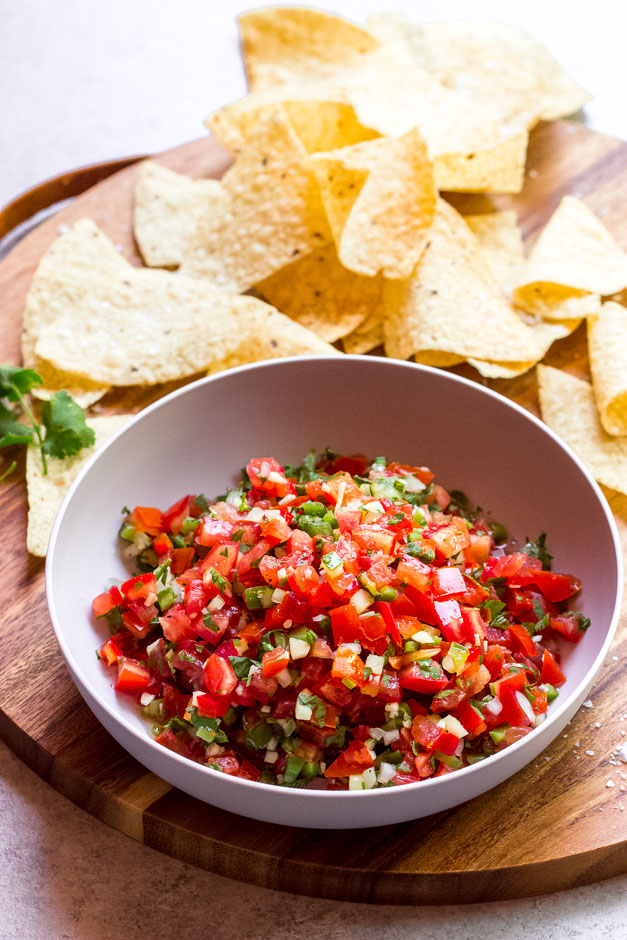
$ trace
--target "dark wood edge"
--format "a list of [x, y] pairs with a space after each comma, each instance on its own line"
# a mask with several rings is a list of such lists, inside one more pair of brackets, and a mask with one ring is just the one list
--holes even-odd
[[0, 210], [0, 239], [4, 237], [16, 227], [39, 212], [58, 202], [78, 195], [115, 173], [145, 158], [145, 154], [102, 162], [74, 169], [42, 182], [19, 195]]

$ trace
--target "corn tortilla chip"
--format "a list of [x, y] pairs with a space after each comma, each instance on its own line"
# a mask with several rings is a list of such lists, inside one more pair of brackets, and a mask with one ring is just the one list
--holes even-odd
[[232, 168], [223, 176], [221, 183], [228, 200], [223, 210], [205, 215], [198, 222], [181, 265], [181, 274], [205, 278], [218, 286], [237, 291], [246, 290], [298, 257], [330, 241], [331, 237], [316, 181], [306, 153], [292, 129], [282, 109], [274, 107], [263, 115]]
[[364, 354], [383, 344], [383, 311], [381, 305], [379, 308], [372, 311], [365, 321], [341, 340], [345, 353], [356, 355]]
[[598, 295], [607, 296], [617, 293], [627, 286], [627, 256], [595, 214], [580, 199], [565, 195], [533, 247], [514, 294], [514, 301], [523, 308], [553, 318], [598, 314], [599, 304]]
[[[126, 262], [115, 267], [106, 261], [99, 267], [96, 260], [89, 270], [82, 269], [78, 278], [69, 258], [62, 269], [56, 269], [62, 300], [53, 297], [57, 317], [41, 329], [36, 348], [36, 355], [58, 368], [79, 374], [86, 373], [97, 381], [113, 385], [149, 385], [184, 378], [206, 369], [248, 341], [254, 351], [262, 325], [276, 311], [258, 299], [231, 294], [202, 280], [187, 278], [161, 270], [136, 268]], [[333, 352], [333, 348], [305, 330], [311, 348]], [[74, 304], [65, 286], [81, 283], [80, 304]], [[273, 330], [281, 322], [287, 331], [295, 324], [278, 313], [281, 321], [272, 318]]]
[[242, 14], [238, 19], [246, 69], [251, 90], [294, 81], [319, 80], [329, 73], [333, 74], [339, 68], [354, 68], [364, 55], [379, 46], [378, 42], [366, 31], [339, 17], [317, 10], [302, 8], [271, 7]]
[[519, 193], [523, 188], [528, 138], [528, 132], [524, 130], [506, 139], [470, 152], [435, 154], [434, 159], [434, 173], [437, 188], [442, 191], [450, 191], [476, 193], [494, 192], [503, 193]]
[[550, 54], [534, 37], [510, 24], [492, 21], [446, 21], [414, 25], [403, 14], [383, 14], [369, 17], [366, 24], [369, 31], [381, 42], [403, 44], [410, 50], [417, 64], [428, 70], [447, 86], [470, 100], [489, 100], [495, 118], [502, 126], [517, 130], [528, 128], [538, 120], [550, 120], [574, 113], [590, 99], [590, 95], [572, 80]]
[[505, 211], [463, 216], [464, 220], [476, 237], [482, 252], [483, 257], [495, 279], [499, 283], [506, 295], [510, 296], [513, 286], [517, 282], [524, 260], [524, 252], [521, 232], [517, 224], [516, 213], [512, 211]]
[[255, 292], [270, 304], [323, 339], [331, 343], [345, 336], [359, 326], [378, 305], [382, 285], [380, 278], [370, 278], [362, 277], [348, 270], [340, 264], [334, 244], [329, 244], [288, 265], [255, 286]]
[[506, 300], [483, 258], [479, 243], [460, 215], [445, 200], [439, 200], [427, 248], [410, 279], [386, 282], [383, 296], [385, 345], [388, 356], [405, 359], [413, 355], [419, 359], [427, 353], [447, 353], [454, 356], [508, 363], [540, 359], [554, 340], [570, 332], [570, 325], [541, 323], [534, 327], [525, 323]]
[[572, 448], [598, 482], [627, 495], [627, 437], [612, 437], [605, 432], [601, 424], [595, 402], [592, 386], [587, 382], [553, 367], [538, 365], [537, 369], [541, 412], [545, 423]]
[[196, 226], [198, 219], [205, 215], [222, 211], [228, 202], [228, 197], [218, 180], [194, 179], [172, 171], [152, 161], [141, 162], [138, 170], [134, 209], [134, 234], [143, 259], [148, 266], [174, 268], [180, 265], [186, 245]]
[[599, 316], [588, 319], [588, 351], [594, 391], [601, 422], [606, 432], [613, 435], [627, 435], [627, 308], [615, 302], [606, 302], [601, 308]]
[[343, 100], [321, 99], [321, 87], [315, 86], [307, 90], [295, 88], [293, 101], [289, 96], [289, 91], [284, 88], [252, 93], [242, 99], [224, 107], [207, 118], [205, 124], [228, 150], [236, 154], [244, 148], [246, 140], [270, 105], [282, 105], [288, 120], [307, 153], [332, 150], [377, 138], [378, 132], [365, 127], [359, 122], [351, 105]]
[[339, 351], [316, 336], [309, 330], [278, 312], [261, 304], [252, 297], [245, 296], [240, 298], [245, 327], [240, 333], [240, 341], [236, 348], [222, 360], [213, 362], [207, 374], [211, 374], [248, 363], [283, 357], [306, 355], [342, 355]]
[[27, 535], [27, 549], [33, 555], [45, 557], [48, 543], [53, 524], [64, 497], [83, 466], [98, 448], [112, 435], [131, 419], [131, 415], [117, 415], [88, 418], [87, 424], [95, 433], [95, 444], [81, 451], [73, 457], [62, 459], [47, 456], [48, 473], [44, 477], [40, 451], [36, 446], [28, 446], [26, 466], [26, 477], [29, 505]]
[[432, 169], [424, 142], [415, 129], [401, 138], [381, 138], [327, 153], [314, 154], [312, 161], [341, 262], [346, 267], [364, 276], [373, 276], [381, 272], [387, 277], [408, 277], [423, 251], [434, 215], [436, 197]]
[[[22, 355], [24, 366], [36, 369], [42, 377], [44, 385], [32, 391], [37, 397], [46, 398], [59, 389], [65, 388], [81, 406], [85, 407], [103, 397], [107, 388], [85, 376], [63, 372], [38, 359], [35, 352], [37, 339], [43, 327], [55, 319], [61, 309], [68, 303], [80, 305], [85, 297], [84, 277], [97, 264], [101, 269], [122, 270], [127, 264], [114, 246], [90, 219], [81, 219], [72, 229], [56, 239], [39, 262], [27, 296], [23, 320]], [[67, 278], [63, 272], [71, 268], [73, 274]]]

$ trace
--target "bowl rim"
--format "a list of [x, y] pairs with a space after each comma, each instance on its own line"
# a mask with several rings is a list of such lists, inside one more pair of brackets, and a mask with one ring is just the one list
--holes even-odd
[[[345, 362], [361, 362], [375, 368], [399, 368], [428, 374], [459, 384], [514, 410], [553, 440], [576, 466], [592, 490], [611, 533], [617, 570], [617, 591], [608, 629], [600, 650], [576, 688], [588, 690], [606, 656], [618, 627], [624, 588], [624, 565], [620, 539], [615, 520], [603, 492], [575, 452], [535, 415], [511, 399], [475, 381], [438, 368], [408, 361], [373, 356], [345, 354], [341, 356], [326, 355], [285, 357], [246, 364], [203, 377], [174, 390], [141, 410], [119, 429], [92, 455], [71, 485], [56, 516], [49, 541], [45, 569], [46, 600], [56, 638], [73, 680], [85, 700], [90, 704], [83, 692], [83, 685], [112, 721], [137, 740], [139, 747], [157, 748], [162, 760], [172, 760], [186, 773], [207, 775], [208, 782], [219, 772], [159, 745], [152, 736], [130, 722], [119, 709], [102, 698], [89, 682], [66, 639], [55, 604], [54, 579], [54, 558], [64, 519], [74, 495], [95, 464], [117, 439], [127, 433], [136, 423], [180, 397], [237, 375], [304, 362], [319, 361], [338, 365]], [[524, 746], [529, 736], [525, 736], [484, 761], [477, 762], [440, 777], [433, 777], [396, 787], [352, 791], [293, 788], [227, 775], [234, 786], [275, 794], [280, 791], [291, 799], [324, 800], [382, 799], [387, 794], [401, 791], [427, 792], [437, 786], [442, 790], [482, 772], [481, 768], [495, 768], [504, 761], [511, 761]], [[552, 708], [544, 722], [534, 729], [533, 739], [539, 741], [573, 704], [582, 691], [574, 692]], [[540, 750], [553, 741], [551, 736]]]

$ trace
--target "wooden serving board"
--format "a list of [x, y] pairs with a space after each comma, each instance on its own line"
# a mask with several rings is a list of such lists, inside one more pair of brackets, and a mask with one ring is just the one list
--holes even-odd
[[[591, 695], [594, 708], [582, 708], [564, 734], [514, 778], [459, 808], [407, 824], [342, 832], [295, 829], [246, 820], [186, 796], [144, 769], [105, 732], [82, 701], [67, 672], [56, 643], [46, 608], [42, 561], [28, 556], [25, 547], [26, 502], [22, 459], [18, 472], [0, 486], [0, 560], [4, 586], [0, 596], [0, 734], [19, 756], [56, 789], [105, 822], [156, 849], [221, 874], [267, 887], [329, 898], [399, 904], [432, 904], [495, 900], [550, 892], [627, 872], [627, 788], [627, 764], [610, 763], [611, 752], [626, 739], [627, 719], [624, 692], [627, 658], [627, 619], [624, 613], [616, 640]], [[627, 249], [627, 144], [592, 132], [575, 123], [540, 124], [531, 137], [526, 187], [520, 197], [451, 197], [466, 212], [515, 207], [528, 244], [566, 192], [583, 197]], [[140, 263], [132, 238], [132, 194], [136, 169], [132, 166], [100, 182], [22, 240], [0, 264], [0, 361], [20, 363], [20, 328], [25, 296], [38, 260], [62, 226], [86, 215], [92, 217], [134, 263]], [[220, 175], [229, 159], [208, 137], [157, 157], [160, 163], [193, 176]], [[553, 346], [546, 361], [585, 377], [588, 371], [583, 329]], [[537, 413], [534, 371], [516, 380], [487, 383]], [[627, 498], [605, 491], [617, 520], [627, 555]], [[120, 411], [143, 402], [117, 394], [107, 404]], [[40, 192], [34, 203], [40, 208], [47, 201]], [[477, 379], [469, 367], [455, 370]]]

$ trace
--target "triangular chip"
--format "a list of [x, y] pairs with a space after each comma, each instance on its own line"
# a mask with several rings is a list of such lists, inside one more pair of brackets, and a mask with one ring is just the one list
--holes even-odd
[[406, 359], [413, 355], [420, 361], [427, 353], [446, 353], [452, 356], [502, 362], [538, 361], [554, 340], [568, 334], [573, 325], [549, 324], [528, 325], [518, 316], [504, 296], [483, 257], [479, 243], [460, 215], [445, 200], [439, 200], [428, 246], [409, 280], [386, 282], [383, 302], [385, 313], [384, 327], [386, 351], [390, 356]]
[[93, 445], [80, 451], [77, 455], [63, 459], [47, 456], [47, 475], [44, 475], [40, 451], [36, 446], [29, 446], [27, 451], [26, 476], [29, 506], [27, 533], [27, 549], [33, 555], [45, 557], [52, 527], [58, 511], [66, 494], [77, 475], [88, 460], [104, 442], [130, 420], [131, 415], [116, 415], [87, 418], [87, 424], [95, 433], [95, 441]]
[[572, 448], [594, 477], [601, 483], [627, 495], [627, 437], [612, 437], [605, 432], [599, 419], [592, 387], [589, 383], [565, 372], [548, 366], [537, 366], [540, 405], [542, 417], [548, 426]]
[[474, 193], [519, 193], [523, 188], [528, 139], [528, 134], [526, 130], [517, 133], [510, 137], [468, 152], [435, 154], [433, 161], [435, 181], [438, 190]]
[[228, 199], [222, 211], [209, 213], [199, 220], [181, 266], [181, 272], [189, 276], [206, 278], [216, 285], [242, 292], [298, 257], [330, 241], [331, 237], [315, 177], [304, 149], [292, 129], [282, 109], [273, 107], [263, 115], [232, 168], [222, 177], [221, 184]]
[[245, 364], [270, 359], [293, 356], [342, 355], [339, 351], [322, 340], [309, 330], [249, 296], [244, 296], [240, 298], [245, 329], [239, 331], [240, 341], [234, 350], [222, 360], [213, 362], [207, 374], [211, 374]]
[[390, 278], [408, 277], [424, 249], [434, 215], [436, 198], [432, 169], [424, 142], [417, 131], [413, 130], [400, 138], [381, 138], [331, 152], [314, 154], [312, 161], [337, 248], [339, 259], [344, 266], [362, 275], [371, 276], [381, 273]]
[[593, 315], [600, 309], [598, 295], [609, 296], [627, 287], [627, 256], [595, 214], [580, 199], [565, 195], [533, 247], [514, 294], [514, 301], [526, 310], [554, 319], [565, 317]]
[[[59, 296], [52, 297], [57, 317], [41, 329], [35, 354], [60, 369], [91, 376], [98, 381], [113, 385], [150, 385], [184, 378], [205, 370], [247, 342], [254, 352], [259, 341], [260, 325], [272, 318], [273, 330], [280, 321], [287, 331], [295, 325], [268, 305], [255, 298], [231, 294], [203, 280], [188, 278], [160, 270], [136, 268], [126, 262], [120, 267], [105, 262], [99, 267], [96, 258], [90, 270], [81, 269], [78, 277], [69, 258], [62, 269], [57, 270]], [[309, 336], [310, 348], [332, 354], [334, 349], [308, 331], [302, 330]], [[80, 283], [80, 303], [74, 303], [68, 288]]]
[[383, 344], [383, 310], [380, 304], [378, 309], [373, 310], [366, 320], [350, 333], [342, 339], [342, 346], [346, 354], [360, 355], [368, 352]]
[[507, 296], [511, 295], [512, 288], [519, 278], [524, 259], [522, 235], [517, 223], [516, 213], [512, 211], [486, 213], [481, 215], [464, 215], [464, 220], [476, 237], [485, 260], [492, 274]]
[[367, 28], [381, 42], [403, 43], [411, 52], [417, 64], [428, 70], [444, 83], [469, 100], [489, 101], [492, 112], [502, 126], [518, 130], [529, 127], [539, 119], [550, 120], [574, 113], [589, 100], [590, 95], [574, 82], [536, 39], [513, 25], [494, 21], [444, 21], [414, 25], [402, 14], [383, 14], [368, 17]]
[[144, 261], [148, 266], [174, 268], [180, 265], [187, 242], [195, 230], [198, 219], [215, 212], [220, 213], [230, 201], [219, 181], [208, 179], [194, 179], [172, 171], [152, 161], [144, 161], [138, 167], [134, 209], [134, 234]]
[[316, 333], [320, 338], [332, 343], [356, 329], [378, 305], [382, 286], [380, 278], [361, 277], [340, 264], [334, 244], [330, 243], [279, 270], [275, 274], [256, 285], [255, 290], [262, 298], [295, 321]]
[[23, 320], [22, 355], [24, 366], [36, 369], [43, 379], [44, 385], [32, 391], [37, 397], [46, 398], [59, 389], [66, 389], [81, 406], [85, 407], [103, 397], [108, 388], [83, 375], [71, 374], [55, 369], [51, 364], [39, 361], [34, 350], [42, 329], [56, 318], [60, 311], [68, 304], [80, 305], [86, 295], [86, 279], [94, 266], [113, 271], [123, 270], [129, 265], [114, 246], [90, 219], [82, 219], [71, 229], [55, 240], [40, 260], [27, 296]]
[[318, 81], [339, 68], [354, 68], [364, 55], [378, 47], [378, 42], [366, 31], [342, 18], [320, 11], [306, 8], [270, 7], [242, 14], [238, 19], [245, 65], [251, 90], [296, 81]]
[[607, 302], [602, 306], [599, 316], [588, 319], [588, 351], [594, 391], [601, 422], [606, 432], [615, 435], [627, 435], [627, 308], [615, 302]]
[[227, 105], [207, 118], [205, 124], [227, 149], [236, 155], [244, 148], [247, 139], [254, 131], [259, 120], [268, 110], [268, 106], [281, 104], [289, 122], [307, 153], [332, 150], [376, 138], [380, 135], [375, 131], [364, 126], [358, 121], [352, 106], [344, 100], [324, 99], [321, 95], [322, 89], [317, 86], [293, 88], [294, 99], [289, 97], [291, 91], [282, 86], [261, 92], [250, 93], [244, 98]]

